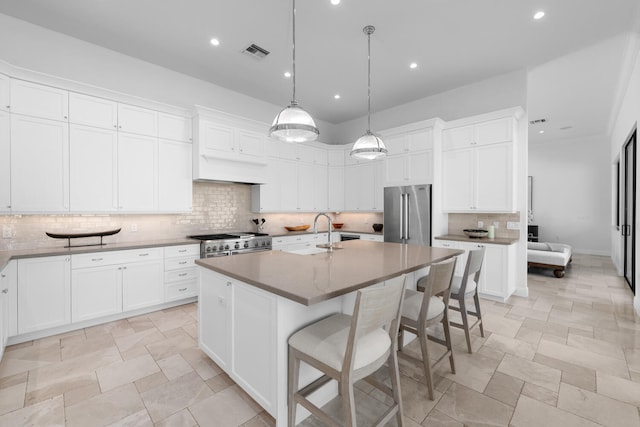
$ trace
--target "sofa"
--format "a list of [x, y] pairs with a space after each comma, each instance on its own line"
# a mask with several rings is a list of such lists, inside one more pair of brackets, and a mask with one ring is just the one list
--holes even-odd
[[527, 259], [529, 267], [535, 267], [548, 269], [552, 269], [555, 277], [560, 278], [564, 277], [566, 267], [572, 260], [572, 249], [570, 245], [555, 243], [532, 242], [528, 242]]

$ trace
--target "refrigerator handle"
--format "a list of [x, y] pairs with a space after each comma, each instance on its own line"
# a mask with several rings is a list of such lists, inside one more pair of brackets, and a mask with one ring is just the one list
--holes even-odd
[[405, 226], [404, 237], [407, 241], [408, 240], [410, 239], [409, 232], [410, 227], [409, 220], [410, 222], [409, 209], [409, 198], [410, 194], [407, 193], [403, 196], [405, 196], [404, 201], [404, 214], [405, 216], [404, 225]]
[[400, 208], [400, 212], [399, 219], [400, 225], [399, 223], [400, 232], [399, 234], [400, 240], [404, 240], [404, 233], [405, 229], [404, 224], [404, 207], [405, 195], [403, 192], [401, 195]]

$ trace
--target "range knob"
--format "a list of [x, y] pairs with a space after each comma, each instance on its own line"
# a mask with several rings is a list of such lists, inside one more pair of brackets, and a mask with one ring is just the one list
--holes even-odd
[[206, 247], [206, 252], [211, 252], [212, 250], [212, 248], [210, 247]]
[[259, 246], [259, 242], [257, 241], [254, 242], [254, 247], [258, 247]]
[[234, 246], [235, 249], [239, 249], [240, 245], [237, 241]]
[[227, 250], [229, 249], [229, 245], [227, 245], [229, 244], [225, 245], [224, 249]]
[[266, 242], [264, 241], [262, 241], [261, 245], [264, 246], [266, 246]]
[[211, 247], [210, 250], [215, 251], [217, 250], [217, 245], [216, 247], [215, 245]]
[[249, 248], [249, 242], [244, 242], [244, 248]]

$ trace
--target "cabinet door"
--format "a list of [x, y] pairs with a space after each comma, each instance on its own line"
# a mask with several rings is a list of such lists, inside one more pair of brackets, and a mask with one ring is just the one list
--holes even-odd
[[10, 111], [10, 92], [11, 80], [7, 75], [0, 74], [0, 111], [6, 111], [6, 112]]
[[2, 295], [5, 299], [6, 307], [2, 306], [5, 332], [5, 344], [8, 337], [14, 336], [18, 334], [17, 325], [17, 312], [18, 306], [17, 293], [17, 261], [11, 260], [5, 267], [0, 275], [0, 288]]
[[514, 199], [514, 183], [512, 146], [511, 142], [498, 144], [479, 146], [476, 151], [477, 158], [475, 186], [476, 184], [476, 203], [474, 204], [478, 210], [498, 212], [511, 212], [516, 210]]
[[5, 214], [11, 212], [11, 189], [10, 180], [11, 176], [10, 137], [10, 113], [0, 110], [0, 212]]
[[433, 183], [433, 150], [426, 150], [428, 151], [414, 152], [410, 153], [407, 158], [408, 164], [408, 181], [413, 184], [422, 184]]
[[502, 298], [507, 297], [506, 281], [507, 247], [503, 247], [499, 245], [484, 245], [485, 249], [485, 257], [483, 263], [479, 288], [479, 292], [485, 294]]
[[476, 138], [478, 146], [479, 145], [501, 143], [511, 141], [513, 138], [513, 132], [512, 127], [513, 119], [509, 117], [480, 123], [476, 125]]
[[269, 158], [266, 166], [266, 180], [265, 184], [257, 185], [253, 185], [251, 191], [251, 201], [252, 205], [251, 208], [252, 212], [274, 212], [281, 211], [280, 204], [280, 199], [281, 187], [279, 181], [279, 160], [275, 158]]
[[462, 126], [443, 130], [442, 135], [442, 147], [443, 151], [462, 148], [474, 145], [476, 141], [475, 136], [475, 129], [473, 125], [466, 126]]
[[12, 208], [13, 212], [69, 212], [69, 149], [68, 124], [61, 122], [12, 114], [11, 121], [11, 186]]
[[67, 121], [68, 117], [68, 91], [48, 86], [15, 79], [11, 79], [11, 112], [13, 113], [60, 121]]
[[118, 185], [119, 207], [120, 211], [153, 211], [157, 205], [157, 151], [158, 143], [156, 138], [119, 133], [118, 138]]
[[280, 206], [283, 212], [294, 212], [298, 210], [298, 181], [297, 162], [282, 159], [278, 162], [279, 164], [280, 199]]
[[192, 122], [191, 118], [184, 117], [166, 113], [158, 112], [158, 138], [187, 142], [192, 142]]
[[408, 153], [413, 153], [418, 151], [429, 150], [433, 149], [433, 128], [425, 128], [414, 131], [407, 133], [407, 140], [406, 144]]
[[23, 259], [18, 260], [18, 333], [22, 334], [68, 324], [71, 322], [71, 311], [70, 304], [71, 300], [70, 267], [69, 258], [64, 256]]
[[383, 211], [384, 207], [384, 161], [377, 161], [373, 163], [373, 195], [374, 199], [373, 208], [374, 211]]
[[406, 140], [406, 133], [401, 133], [396, 135], [384, 136], [383, 140], [388, 151], [388, 156], [404, 155], [407, 151]]
[[399, 155], [388, 156], [384, 161], [385, 169], [385, 185], [403, 185], [408, 178], [407, 175], [407, 169], [406, 165], [407, 157], [404, 153]]
[[463, 150], [455, 150], [443, 152], [442, 172], [443, 176], [442, 205], [444, 211], [468, 211], [473, 209], [473, 197], [474, 161], [475, 157], [472, 149], [465, 149]]
[[360, 206], [359, 199], [359, 189], [361, 181], [357, 165], [350, 165], [345, 167], [345, 174], [344, 203], [346, 211], [358, 211]]
[[344, 150], [340, 149], [339, 150], [333, 149], [327, 149], [327, 159], [329, 167], [344, 167]]
[[235, 153], [234, 129], [230, 127], [207, 121], [202, 120], [200, 123], [199, 141], [201, 154], [203, 154], [214, 157], [220, 156], [227, 157]]
[[130, 263], [123, 266], [122, 275], [122, 307], [123, 311], [128, 311], [159, 304], [164, 301], [163, 263], [160, 259], [156, 261]]
[[117, 129], [118, 124], [117, 117], [117, 103], [113, 101], [87, 95], [71, 92], [69, 95], [69, 122], [71, 123], [113, 130]]
[[139, 107], [126, 104], [118, 104], [118, 129], [119, 131], [149, 136], [156, 137], [158, 133], [157, 131], [158, 113], [155, 111]]
[[200, 289], [198, 303], [199, 311], [199, 346], [223, 369], [230, 369], [230, 339], [231, 323], [230, 318], [232, 281], [225, 280], [223, 276], [205, 269], [201, 269]]
[[72, 322], [77, 322], [101, 317], [122, 312], [122, 267], [114, 266], [105, 266], [92, 268], [76, 269], [72, 270], [72, 316], [71, 318]]
[[158, 155], [159, 160], [158, 175], [158, 207], [160, 211], [177, 212], [189, 212], [192, 208], [192, 145], [188, 143], [165, 140], [159, 140]]
[[237, 130], [237, 144], [239, 153], [243, 156], [251, 156], [257, 158], [253, 160], [261, 160], [266, 161], [265, 140], [265, 136], [259, 133], [242, 130]]
[[78, 125], [70, 125], [70, 134], [69, 138], [70, 150], [70, 210], [74, 212], [110, 212], [117, 211], [118, 205], [118, 176], [117, 131]]
[[328, 211], [339, 212], [345, 210], [345, 167], [328, 167]]
[[314, 202], [316, 189], [314, 186], [315, 183], [314, 178], [314, 165], [305, 163], [299, 162], [297, 164], [298, 199], [297, 206], [298, 210], [303, 211], [310, 212], [314, 210]]
[[328, 210], [328, 169], [326, 165], [316, 164], [311, 167], [313, 175], [313, 185], [310, 190], [313, 195], [313, 210], [317, 212], [323, 212]]

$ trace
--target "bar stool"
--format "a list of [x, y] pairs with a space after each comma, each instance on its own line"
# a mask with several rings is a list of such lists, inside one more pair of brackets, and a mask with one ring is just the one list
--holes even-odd
[[[400, 355], [415, 362], [423, 365], [430, 399], [434, 401], [433, 382], [431, 371], [432, 366], [436, 364], [448, 356], [452, 373], [455, 374], [455, 366], [446, 307], [449, 300], [451, 284], [456, 261], [455, 257], [445, 261], [432, 265], [428, 275], [423, 277], [418, 280], [417, 286], [421, 291], [406, 289], [405, 293], [400, 326], [399, 351]], [[405, 330], [417, 335], [421, 348], [422, 360], [418, 359], [403, 352], [403, 334]], [[432, 365], [429, 358], [427, 339], [445, 346], [447, 351]], [[444, 340], [428, 334], [427, 328], [442, 322], [445, 336]]]
[[[478, 249], [469, 251], [463, 276], [454, 276], [451, 288], [451, 299], [458, 301], [458, 306], [449, 305], [450, 309], [461, 313], [462, 323], [450, 322], [451, 326], [463, 329], [465, 333], [466, 340], [469, 354], [472, 352], [470, 337], [470, 330], [477, 325], [479, 325], [481, 336], [484, 337], [484, 333], [478, 293], [478, 284], [486, 248], [482, 247]], [[466, 300], [473, 297], [475, 304], [475, 312], [469, 310], [466, 305]], [[468, 314], [478, 318], [471, 326], [469, 325]]]
[[[354, 383], [371, 375], [386, 363], [388, 367], [391, 381], [391, 388], [372, 378], [366, 380], [393, 399], [393, 404], [374, 425], [379, 426], [385, 425], [395, 415], [399, 427], [404, 425], [402, 414], [402, 408], [397, 357], [397, 339], [405, 279], [403, 275], [387, 281], [384, 286], [361, 289], [357, 293], [353, 315], [336, 314], [312, 324], [293, 334], [289, 339], [288, 382], [288, 426], [294, 426], [298, 403], [325, 423], [332, 426], [356, 426], [356, 414], [354, 398]], [[344, 419], [340, 421], [336, 420], [306, 398], [307, 396], [332, 379], [338, 381], [340, 394], [342, 398]], [[301, 361], [321, 371], [325, 375], [299, 390], [299, 370]]]

